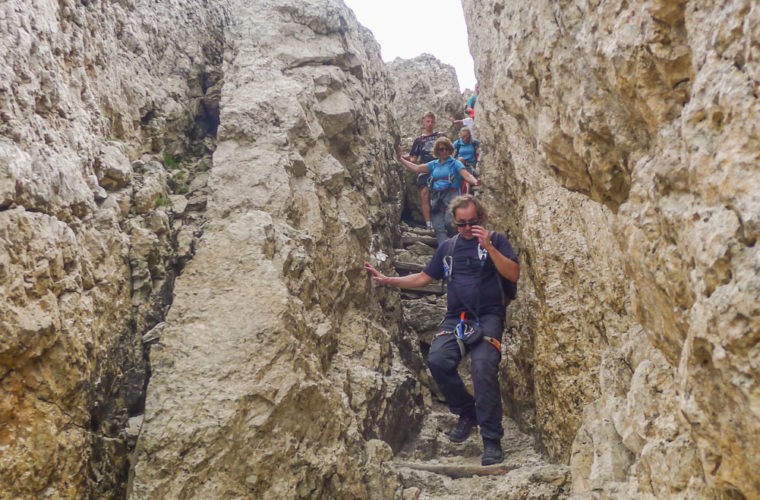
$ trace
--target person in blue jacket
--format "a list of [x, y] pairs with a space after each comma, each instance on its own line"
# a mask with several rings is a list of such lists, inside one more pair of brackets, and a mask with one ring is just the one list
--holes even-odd
[[450, 202], [458, 195], [462, 193], [463, 180], [475, 186], [480, 185], [480, 181], [467, 171], [462, 163], [451, 156], [454, 151], [451, 141], [445, 137], [440, 137], [434, 144], [432, 154], [438, 159], [422, 164], [416, 164], [402, 157], [401, 148], [397, 152], [397, 160], [410, 170], [417, 173], [431, 173], [428, 182], [431, 194], [429, 198], [431, 218], [436, 236], [439, 245], [447, 239], [447, 230], [451, 222], [451, 215], [447, 209]]
[[459, 139], [453, 143], [453, 145], [455, 152], [454, 156], [467, 167], [470, 172], [473, 172], [477, 165], [477, 158], [479, 150], [479, 142], [475, 139], [473, 139], [470, 129], [467, 127], [463, 127], [459, 133]]
[[479, 92], [479, 86], [476, 82], [475, 87], [475, 94], [468, 99], [465, 105], [465, 114], [470, 117], [474, 118], [474, 109], [478, 98]]

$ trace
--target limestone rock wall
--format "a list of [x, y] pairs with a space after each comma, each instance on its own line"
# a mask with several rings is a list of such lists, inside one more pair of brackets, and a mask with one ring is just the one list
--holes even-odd
[[611, 497], [756, 497], [760, 488], [758, 441], [760, 426], [757, 360], [760, 325], [757, 235], [760, 210], [758, 156], [758, 48], [760, 11], [753, 1], [634, 1], [506, 2], [499, 0], [463, 0], [481, 92], [476, 111], [482, 141], [490, 144], [491, 153], [483, 157], [484, 180], [491, 200], [500, 207], [495, 221], [507, 229], [522, 253], [523, 275], [518, 303], [513, 305], [513, 335], [504, 372], [512, 387], [507, 389], [508, 409], [527, 427], [534, 426], [545, 449], [558, 461], [571, 461], [575, 493], [595, 490]]
[[151, 351], [152, 375], [148, 389], [145, 420], [140, 436], [131, 498], [392, 498], [399, 484], [381, 466], [421, 422], [422, 391], [414, 375], [420, 368], [419, 354], [404, 352], [408, 369], [397, 346], [403, 340], [399, 294], [373, 286], [361, 264], [367, 257], [387, 271], [393, 240], [392, 228], [399, 226], [401, 182], [392, 147], [399, 136], [390, 105], [394, 91], [373, 39], [342, 3], [332, 0], [233, 0], [228, 7], [231, 21], [226, 30], [218, 141], [210, 174], [209, 219], [194, 257], [176, 283], [174, 301], [161, 336]]
[[214, 87], [220, 80], [222, 7], [201, 2], [78, 2], [63, 0], [56, 2], [7, 1], [0, 5], [0, 206], [0, 437], [0, 498], [123, 498], [135, 433], [128, 419], [142, 414], [147, 371], [143, 335], [161, 320], [170, 302], [174, 277], [191, 253], [204, 203], [203, 161], [214, 147]]
[[451, 66], [443, 63], [431, 54], [423, 54], [411, 59], [397, 58], [387, 65], [396, 89], [393, 102], [395, 112], [402, 138], [414, 138], [421, 135], [423, 129], [421, 123], [422, 116], [429, 111], [435, 112], [437, 119], [437, 130], [445, 133], [453, 140], [457, 137], [456, 133], [460, 127], [451, 127], [450, 116], [460, 120], [463, 116], [464, 103], [455, 69]]

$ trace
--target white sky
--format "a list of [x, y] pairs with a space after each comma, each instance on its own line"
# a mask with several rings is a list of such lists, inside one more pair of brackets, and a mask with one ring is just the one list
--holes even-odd
[[382, 57], [387, 63], [398, 57], [409, 59], [424, 53], [434, 54], [440, 61], [453, 66], [456, 70], [461, 90], [474, 88], [475, 81], [473, 60], [470, 54], [467, 39], [468, 35], [460, 0], [344, 0], [347, 6], [353, 10], [361, 24], [370, 29], [381, 46]]

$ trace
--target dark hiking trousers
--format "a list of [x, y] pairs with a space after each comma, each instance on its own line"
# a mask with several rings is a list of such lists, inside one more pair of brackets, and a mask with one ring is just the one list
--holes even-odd
[[[498, 367], [501, 357], [501, 352], [488, 342], [484, 340], [473, 346], [471, 350], [472, 377], [475, 394], [474, 398], [467, 390], [457, 371], [457, 367], [462, 357], [455, 335], [443, 335], [435, 338], [428, 354], [428, 367], [439, 388], [445, 397], [451, 411], [457, 415], [475, 414], [482, 437], [486, 439], [500, 440], [503, 434], [502, 419], [502, 405], [498, 377]], [[479, 319], [486, 336], [501, 340], [504, 320], [498, 315], [484, 315]], [[446, 318], [441, 324], [439, 331], [453, 331], [459, 322], [459, 318]]]

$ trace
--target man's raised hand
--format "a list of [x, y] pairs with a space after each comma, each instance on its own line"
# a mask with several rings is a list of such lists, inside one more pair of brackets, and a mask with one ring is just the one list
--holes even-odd
[[479, 243], [481, 247], [485, 249], [491, 246], [490, 235], [488, 230], [481, 226], [476, 225], [472, 227], [471, 231], [474, 236], [478, 238]]

